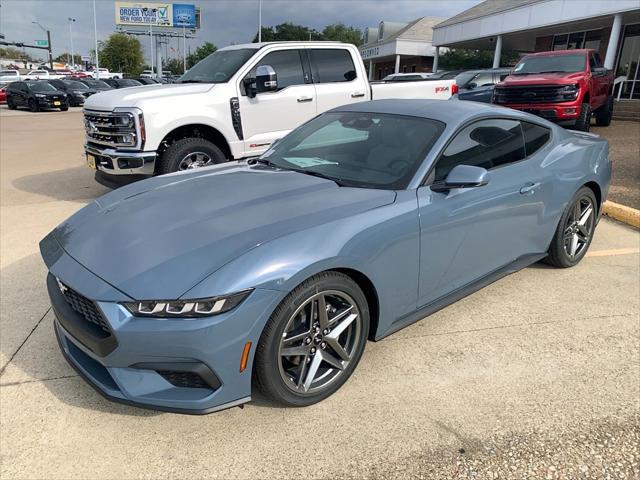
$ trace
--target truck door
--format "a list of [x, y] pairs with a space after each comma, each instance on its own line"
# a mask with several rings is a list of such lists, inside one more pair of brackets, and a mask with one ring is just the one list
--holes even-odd
[[369, 100], [368, 81], [359, 74], [353, 60], [351, 52], [345, 48], [325, 48], [307, 47], [306, 51], [309, 57], [313, 81], [316, 89], [318, 114], [338, 106]]
[[286, 135], [289, 131], [316, 116], [317, 106], [315, 89], [311, 81], [311, 75], [303, 66], [304, 50], [294, 48], [268, 52], [254, 64], [251, 70], [244, 78], [255, 78], [256, 68], [261, 65], [270, 65], [274, 70], [277, 76], [278, 87], [276, 91], [260, 93], [252, 98], [248, 97], [242, 80], [238, 86], [239, 92], [239, 105], [242, 127], [245, 156], [257, 155], [263, 153], [272, 142]]

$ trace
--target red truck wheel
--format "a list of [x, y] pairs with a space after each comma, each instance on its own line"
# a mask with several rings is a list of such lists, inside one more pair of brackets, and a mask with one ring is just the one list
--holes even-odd
[[611, 122], [613, 113], [613, 98], [614, 97], [610, 96], [605, 104], [595, 111], [596, 125], [604, 127], [609, 126]]
[[590, 123], [592, 114], [592, 110], [590, 104], [586, 103], [582, 103], [580, 109], [581, 107], [580, 115], [576, 121], [574, 128], [580, 131], [588, 132], [590, 128]]

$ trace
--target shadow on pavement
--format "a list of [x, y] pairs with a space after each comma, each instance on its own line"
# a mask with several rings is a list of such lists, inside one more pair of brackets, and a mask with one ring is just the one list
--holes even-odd
[[79, 166], [65, 169], [24, 176], [13, 180], [13, 186], [19, 190], [40, 195], [45, 195], [56, 200], [67, 201], [91, 200], [107, 193], [111, 190], [97, 183], [93, 178], [93, 174], [89, 168], [84, 166]]

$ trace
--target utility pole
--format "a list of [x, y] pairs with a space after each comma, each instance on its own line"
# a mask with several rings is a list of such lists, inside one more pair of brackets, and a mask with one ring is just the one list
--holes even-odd
[[39, 22], [35, 21], [33, 21], [30, 23], [35, 24], [41, 28], [47, 35], [47, 47], [49, 59], [49, 66], [53, 71], [53, 62], [52, 51], [51, 38], [50, 31], [42, 26]]

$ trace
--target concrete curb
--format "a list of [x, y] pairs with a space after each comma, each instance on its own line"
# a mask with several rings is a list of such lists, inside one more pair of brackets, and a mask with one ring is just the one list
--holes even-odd
[[603, 209], [603, 214], [636, 228], [640, 228], [640, 210], [609, 201], [605, 201]]

